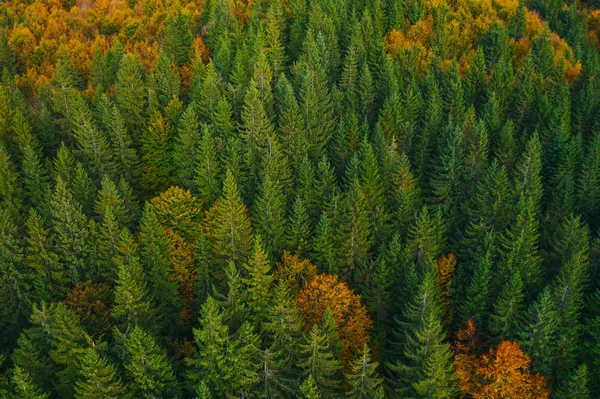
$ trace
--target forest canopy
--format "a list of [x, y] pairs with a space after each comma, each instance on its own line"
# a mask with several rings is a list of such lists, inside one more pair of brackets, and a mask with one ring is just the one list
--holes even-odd
[[406, 398], [523, 398], [590, 399], [600, 392], [600, 84], [600, 5], [599, 1], [501, 0], [15, 0], [0, 2], [0, 397], [12, 399], [242, 398], [363, 399]]

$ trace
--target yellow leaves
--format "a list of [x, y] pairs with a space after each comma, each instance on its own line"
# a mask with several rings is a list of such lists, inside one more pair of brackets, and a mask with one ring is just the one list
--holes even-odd
[[177, 186], [172, 186], [158, 196], [153, 198], [150, 202], [150, 207], [155, 213], [161, 225], [178, 233], [188, 235], [190, 240], [195, 240], [201, 230], [202, 212], [202, 205], [198, 199], [188, 190], [184, 190]]
[[387, 53], [393, 56], [407, 57], [409, 64], [417, 65], [417, 69], [422, 72], [426, 70], [429, 64], [429, 61], [432, 54], [428, 49], [430, 45], [430, 38], [432, 30], [432, 20], [430, 15], [427, 19], [419, 21], [404, 32], [394, 29], [384, 38], [386, 46]]
[[317, 274], [317, 268], [307, 259], [300, 259], [297, 254], [291, 255], [289, 251], [284, 251], [281, 262], [277, 262], [277, 270], [274, 276], [279, 280], [283, 280], [287, 285], [292, 293], [296, 293]]
[[296, 299], [300, 314], [304, 320], [304, 329], [309, 332], [315, 324], [320, 324], [327, 309], [331, 312], [336, 325], [339, 337], [342, 344], [341, 358], [346, 366], [362, 349], [369, 339], [369, 333], [372, 323], [365, 307], [360, 301], [360, 297], [353, 292], [344, 282], [338, 281], [337, 276], [322, 274], [316, 276], [302, 288]]
[[169, 243], [170, 255], [170, 261], [172, 262], [175, 279], [178, 283], [177, 295], [183, 300], [183, 306], [179, 314], [184, 324], [190, 320], [193, 314], [193, 307], [196, 290], [196, 270], [194, 265], [195, 245], [185, 240], [171, 229], [165, 228], [165, 233]]
[[564, 75], [568, 82], [571, 83], [578, 77], [582, 67], [580, 62], [576, 61], [572, 50], [566, 41], [554, 33], [552, 33], [551, 38], [554, 51], [554, 62], [556, 66], [562, 66]]
[[528, 10], [525, 15], [526, 23], [526, 33], [528, 37], [535, 37], [540, 34], [541, 34], [544, 28], [544, 23], [539, 15], [536, 11], [530, 11]]

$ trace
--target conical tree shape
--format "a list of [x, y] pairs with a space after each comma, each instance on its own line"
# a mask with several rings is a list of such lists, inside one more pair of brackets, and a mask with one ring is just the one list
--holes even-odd
[[227, 361], [227, 355], [226, 351], [229, 341], [229, 329], [224, 323], [223, 316], [217, 302], [210, 296], [204, 304], [200, 313], [200, 328], [193, 330], [195, 341], [198, 346], [198, 352], [197, 357], [193, 361], [196, 373], [193, 377], [199, 379], [217, 392], [223, 392], [226, 387]]
[[257, 328], [261, 328], [266, 318], [265, 310], [268, 306], [273, 282], [273, 277], [270, 273], [271, 267], [269, 263], [268, 258], [264, 251], [260, 238], [256, 237], [255, 240], [253, 253], [248, 261], [244, 265], [247, 272], [248, 278], [244, 279], [243, 281], [247, 288], [247, 302], [251, 312], [251, 318]]
[[283, 250], [284, 244], [285, 216], [285, 199], [282, 192], [282, 188], [278, 181], [274, 181], [269, 175], [265, 175], [264, 179], [254, 206], [255, 223], [257, 232], [261, 237], [265, 245], [266, 252], [273, 258], [279, 258]]
[[51, 211], [53, 219], [53, 224], [56, 235], [56, 249], [61, 262], [68, 267], [67, 278], [74, 284], [79, 281], [86, 275], [84, 270], [89, 270], [88, 266], [90, 249], [89, 242], [89, 232], [87, 223], [87, 219], [83, 213], [80, 205], [75, 202], [64, 181], [60, 177], [57, 181], [56, 188], [51, 203]]
[[352, 373], [346, 376], [350, 384], [350, 390], [346, 393], [350, 398], [357, 399], [370, 399], [375, 397], [378, 390], [381, 386], [383, 380], [377, 376], [377, 372], [378, 362], [371, 362], [370, 351], [366, 343], [361, 357], [357, 358], [352, 366]]
[[35, 210], [31, 210], [26, 224], [27, 230], [27, 236], [26, 259], [28, 264], [36, 273], [38, 278], [46, 285], [48, 290], [53, 297], [57, 298], [65, 291], [66, 279], [63, 265], [59, 261], [59, 256], [53, 251], [54, 243], [54, 237], [49, 231], [44, 228], [44, 220]]
[[504, 285], [494, 306], [494, 311], [490, 317], [489, 331], [495, 336], [497, 340], [502, 340], [514, 337], [516, 329], [521, 321], [524, 303], [524, 293], [523, 282], [518, 270]]
[[77, 382], [75, 399], [85, 399], [128, 398], [126, 391], [116, 374], [115, 368], [99, 355], [95, 349], [88, 349], [87, 354], [83, 357], [81, 374], [82, 374], [81, 380]]
[[305, 341], [301, 346], [302, 361], [298, 364], [303, 371], [303, 375], [307, 377], [312, 377], [320, 393], [325, 397], [330, 397], [334, 393], [340, 382], [337, 380], [336, 375], [339, 371], [341, 366], [339, 360], [335, 359], [330, 350], [326, 337], [320, 330], [316, 324], [305, 337]]
[[230, 170], [228, 169], [225, 177], [222, 197], [217, 200], [207, 215], [207, 237], [211, 243], [215, 257], [223, 266], [229, 261], [233, 261], [236, 265], [240, 265], [246, 258], [250, 252], [252, 245], [252, 230], [247, 209], [241, 200], [236, 182]]
[[118, 268], [115, 291], [115, 303], [111, 315], [115, 322], [116, 327], [123, 331], [130, 331], [136, 326], [145, 327], [154, 326], [153, 313], [143, 273], [137, 253], [137, 249], [133, 241], [133, 237], [124, 229], [120, 235], [119, 254], [115, 259]]
[[47, 399], [51, 396], [47, 393], [41, 393], [38, 387], [34, 383], [29, 375], [25, 370], [18, 366], [15, 366], [13, 373], [12, 380], [13, 384], [15, 387], [15, 392], [18, 398], [27, 399]]
[[132, 382], [132, 387], [137, 397], [177, 397], [177, 388], [172, 368], [165, 351], [160, 348], [153, 337], [141, 328], [135, 327], [125, 342], [125, 353], [124, 366], [131, 378]]
[[145, 122], [146, 92], [142, 69], [139, 58], [129, 55], [124, 55], [120, 62], [116, 82], [116, 103], [122, 116], [124, 119], [128, 130], [134, 138], [139, 138]]
[[178, 314], [181, 307], [181, 301], [177, 294], [179, 284], [175, 279], [173, 265], [170, 259], [170, 248], [164, 231], [157, 219], [156, 213], [147, 205], [142, 216], [140, 232], [140, 257], [146, 276], [149, 292], [152, 297], [153, 310], [157, 311], [155, 321], [163, 330], [169, 330], [176, 327], [180, 322]]

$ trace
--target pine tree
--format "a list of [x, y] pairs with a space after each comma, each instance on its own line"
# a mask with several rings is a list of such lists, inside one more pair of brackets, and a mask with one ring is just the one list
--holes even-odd
[[321, 399], [321, 395], [313, 377], [309, 375], [302, 384], [300, 388], [302, 394], [302, 398], [307, 399]]
[[536, 302], [533, 303], [525, 316], [525, 322], [520, 331], [520, 343], [531, 359], [531, 366], [533, 370], [543, 375], [550, 376], [556, 354], [556, 350], [555, 346], [556, 338], [558, 317], [557, 310], [549, 289], [545, 289], [540, 294]]
[[334, 229], [327, 215], [323, 214], [319, 220], [316, 230], [313, 242], [313, 251], [316, 255], [314, 259], [321, 270], [328, 272], [330, 274], [337, 274], [338, 270], [338, 263], [334, 241]]
[[210, 129], [203, 129], [201, 138], [199, 143], [198, 156], [198, 161], [196, 165], [194, 185], [198, 191], [200, 199], [206, 206], [212, 205], [221, 191], [221, 175], [222, 169], [219, 151], [219, 146], [220, 142], [215, 138]]
[[360, 357], [356, 359], [352, 367], [352, 374], [346, 375], [351, 387], [347, 394], [350, 398], [363, 399], [372, 398], [376, 397], [376, 393], [381, 386], [382, 383], [382, 379], [378, 378], [377, 373], [378, 362], [371, 362], [370, 350], [366, 344]]
[[104, 176], [102, 179], [101, 187], [98, 193], [98, 196], [95, 203], [94, 210], [97, 216], [100, 220], [104, 219], [107, 212], [110, 211], [114, 217], [117, 223], [121, 226], [129, 226], [132, 222], [131, 217], [128, 213], [120, 193], [116, 185], [108, 176]]
[[429, 271], [425, 275], [422, 283], [411, 303], [405, 308], [403, 329], [406, 333], [404, 348], [404, 360], [388, 365], [391, 371], [398, 374], [398, 382], [396, 386], [397, 395], [410, 395], [418, 397], [427, 397], [450, 398], [454, 396], [454, 365], [449, 344], [444, 342], [445, 334], [442, 325], [442, 309], [433, 271]]
[[178, 66], [184, 66], [190, 59], [194, 37], [191, 30], [191, 15], [184, 13], [178, 8], [176, 16], [171, 13], [166, 17], [164, 35], [162, 43], [163, 48], [166, 54], [176, 62]]
[[15, 388], [16, 397], [24, 399], [47, 399], [51, 396], [47, 393], [40, 393], [40, 389], [35, 385], [27, 371], [16, 365], [13, 372], [12, 381]]
[[225, 177], [222, 196], [214, 204], [207, 216], [207, 237], [211, 243], [214, 255], [219, 262], [224, 266], [230, 260], [239, 265], [242, 263], [250, 252], [252, 244], [252, 230], [247, 209], [241, 200], [237, 185], [234, 177], [230, 169], [227, 169]]
[[344, 202], [344, 217], [341, 228], [342, 236], [342, 254], [345, 254], [343, 261], [343, 267], [345, 267], [348, 275], [353, 275], [357, 269], [365, 264], [373, 241], [371, 226], [368, 216], [365, 197], [362, 191], [359, 183], [355, 180], [350, 187]]
[[465, 324], [467, 320], [471, 320], [477, 325], [487, 325], [488, 316], [490, 312], [492, 291], [493, 288], [492, 283], [493, 252], [494, 252], [492, 236], [486, 237], [486, 245], [479, 256], [470, 282], [466, 290], [466, 296], [465, 300], [460, 307], [461, 320]]
[[280, 371], [285, 377], [294, 378], [295, 363], [299, 352], [299, 341], [301, 329], [301, 319], [299, 315], [297, 307], [289, 288], [283, 280], [279, 280], [274, 286], [271, 300], [267, 308], [267, 319], [263, 326], [263, 330], [268, 334], [271, 344], [272, 351], [277, 354], [281, 365]]
[[242, 115], [242, 135], [246, 149], [245, 160], [245, 165], [249, 172], [251, 178], [255, 181], [260, 181], [260, 169], [265, 166], [263, 162], [267, 149], [265, 145], [270, 137], [274, 135], [274, 128], [265, 109], [265, 105], [261, 100], [257, 82], [252, 80], [245, 97]]
[[538, 242], [539, 238], [538, 227], [539, 222], [536, 216], [536, 211], [533, 199], [523, 196], [520, 200], [517, 209], [518, 213], [515, 222], [508, 229], [506, 233], [501, 240], [501, 252], [503, 256], [500, 273], [506, 279], [518, 272], [522, 279], [525, 288], [530, 288], [535, 286], [539, 281], [541, 274], [541, 260], [538, 254]]
[[309, 217], [304, 201], [298, 196], [297, 196], [292, 208], [292, 212], [290, 216], [289, 227], [287, 233], [287, 249], [300, 256], [307, 256], [310, 248], [310, 241], [311, 233]]
[[115, 172], [115, 168], [112, 157], [112, 153], [106, 135], [96, 127], [88, 107], [82, 97], [77, 97], [77, 102], [73, 104], [72, 131], [74, 137], [78, 145], [78, 151], [91, 175], [93, 181], [99, 182], [105, 174], [113, 178]]
[[562, 387], [558, 391], [556, 397], [562, 399], [588, 399], [592, 397], [588, 386], [589, 375], [588, 377], [588, 369], [586, 365], [582, 364], [573, 372], [569, 379], [564, 382]]
[[137, 397], [178, 397], [177, 387], [171, 364], [169, 362], [166, 352], [159, 347], [154, 339], [149, 333], [138, 327], [135, 327], [125, 342], [124, 349], [124, 365], [132, 381], [133, 389]]
[[279, 182], [272, 180], [270, 176], [266, 174], [260, 188], [259, 193], [254, 205], [254, 215], [256, 230], [265, 244], [266, 253], [273, 258], [277, 258], [281, 255], [284, 245], [285, 219], [285, 199], [282, 192], [282, 188]]
[[410, 229], [406, 246], [407, 248], [409, 259], [413, 261], [419, 270], [423, 270], [442, 254], [441, 253], [444, 247], [444, 234], [439, 212], [435, 219], [431, 219], [430, 212], [427, 207], [423, 207], [419, 216]]
[[140, 184], [145, 191], [150, 195], [163, 191], [171, 185], [174, 179], [174, 168], [172, 156], [172, 144], [171, 140], [172, 130], [171, 126], [163, 115], [156, 111], [150, 118], [148, 122], [148, 128], [143, 131], [141, 139], [141, 158], [142, 166]]
[[139, 58], [129, 55], [123, 55], [120, 61], [119, 67], [116, 79], [116, 103], [124, 120], [128, 130], [134, 139], [139, 138], [142, 130], [145, 125], [146, 91], [142, 68]]
[[80, 205], [74, 201], [73, 197], [68, 190], [64, 181], [60, 178], [58, 178], [55, 191], [51, 203], [51, 210], [54, 230], [56, 234], [56, 251], [59, 256], [59, 260], [67, 267], [67, 280], [74, 284], [79, 281], [86, 275], [85, 271], [89, 269], [88, 265], [90, 252], [91, 252], [87, 219], [83, 213]]
[[49, 299], [40, 297], [39, 295], [46, 291], [49, 293], [51, 298], [59, 298], [66, 291], [64, 265], [60, 263], [58, 255], [54, 251], [54, 235], [44, 227], [44, 219], [33, 209], [29, 212], [29, 217], [26, 223], [27, 233], [27, 244], [25, 253], [27, 265], [36, 273], [34, 285], [39, 288], [43, 292], [38, 292], [38, 299]]
[[196, 399], [212, 399], [212, 396], [209, 389], [205, 383], [201, 382], [198, 387], [196, 393]]
[[121, 175], [129, 184], [136, 185], [139, 177], [140, 169], [140, 161], [131, 136], [127, 129], [127, 123], [116, 105], [112, 105], [110, 109], [110, 118], [108, 122], [108, 135], [112, 152], [112, 158], [115, 163], [117, 173]]
[[21, 188], [19, 182], [19, 176], [7, 150], [4, 146], [4, 141], [0, 145], [0, 203], [5, 213], [16, 223], [19, 219], [19, 212], [22, 205], [22, 197]]
[[400, 156], [395, 166], [393, 178], [393, 193], [395, 210], [394, 225], [396, 231], [399, 231], [401, 237], [406, 237], [410, 225], [416, 220], [422, 205], [421, 191], [418, 186], [418, 182], [412, 173], [408, 157], [403, 152]]
[[517, 270], [505, 284], [500, 293], [494, 307], [494, 311], [491, 315], [489, 329], [497, 341], [514, 338], [516, 330], [520, 323], [523, 316], [522, 314], [524, 303], [524, 287], [520, 272]]
[[151, 86], [153, 86], [154, 93], [160, 109], [164, 109], [173, 98], [178, 98], [180, 93], [181, 80], [177, 71], [165, 51], [160, 51], [158, 57], [155, 69], [152, 71], [151, 80]]
[[244, 266], [247, 272], [248, 278], [244, 279], [243, 281], [247, 288], [247, 303], [251, 313], [251, 318], [257, 328], [261, 328], [266, 318], [265, 310], [268, 306], [271, 291], [273, 283], [273, 277], [270, 273], [271, 266], [270, 266], [267, 255], [263, 249], [263, 245], [260, 238], [256, 236], [255, 240], [253, 253], [250, 258]]
[[143, 272], [137, 252], [137, 248], [130, 233], [123, 229], [120, 236], [119, 249], [119, 253], [115, 260], [117, 267], [117, 274], [115, 292], [115, 303], [111, 315], [115, 322], [115, 326], [120, 330], [126, 332], [130, 331], [137, 326], [144, 327], [155, 326], [153, 318], [154, 316]]
[[75, 399], [82, 399], [127, 398], [128, 396], [125, 389], [120, 380], [116, 375], [116, 371], [114, 367], [98, 354], [97, 350], [89, 348], [82, 360], [81, 380], [77, 382]]
[[303, 370], [303, 375], [307, 378], [312, 377], [319, 393], [325, 397], [331, 397], [339, 385], [336, 375], [340, 369], [340, 363], [333, 355], [326, 337], [316, 324], [309, 333], [304, 338], [304, 343], [301, 344], [301, 353], [302, 359], [299, 363], [299, 367]]
[[49, 357], [54, 364], [58, 365], [59, 369], [55, 374], [55, 379], [52, 384], [57, 395], [61, 397], [72, 397], [76, 388], [76, 382], [80, 378], [85, 358], [92, 349], [92, 343], [91, 339], [80, 326], [77, 316], [60, 301], [58, 304], [46, 305], [45, 303], [33, 306], [31, 320], [33, 324], [39, 326], [45, 335], [49, 346]]
[[26, 324], [31, 305], [30, 289], [30, 281], [23, 267], [23, 249], [18, 239], [17, 228], [10, 220], [6, 212], [0, 211], [0, 288], [0, 299], [3, 305], [0, 309], [0, 327], [4, 333], [0, 336], [0, 343], [5, 347], [9, 348], [15, 341], [19, 334], [21, 328]]
[[177, 181], [180, 186], [184, 188], [191, 189], [195, 188], [194, 180], [195, 172], [195, 167], [199, 160], [198, 151], [200, 139], [199, 131], [201, 126], [197, 116], [196, 107], [193, 103], [186, 107], [180, 119], [176, 141], [173, 150], [173, 160], [178, 178]]
[[307, 154], [308, 144], [304, 129], [304, 122], [298, 102], [295, 96], [293, 87], [284, 74], [278, 79], [277, 90], [278, 118], [278, 128], [284, 152], [290, 159], [291, 166], [297, 170], [303, 157]]
[[228, 327], [224, 323], [223, 315], [218, 304], [210, 295], [203, 305], [200, 314], [200, 329], [193, 329], [195, 341], [198, 346], [197, 357], [192, 361], [198, 374], [192, 376], [201, 381], [216, 392], [223, 393], [227, 386], [227, 377], [231, 371], [227, 369], [228, 355], [226, 351], [230, 340]]
[[179, 284], [175, 279], [173, 267], [170, 257], [170, 250], [166, 235], [159, 223], [156, 213], [147, 204], [142, 217], [140, 231], [140, 256], [148, 284], [148, 290], [152, 296], [152, 306], [156, 313], [155, 321], [163, 331], [171, 330], [180, 324], [178, 313], [181, 306], [181, 299], [176, 295]]

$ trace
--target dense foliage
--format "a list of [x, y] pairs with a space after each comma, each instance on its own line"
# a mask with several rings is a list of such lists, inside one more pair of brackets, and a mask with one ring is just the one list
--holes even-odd
[[597, 1], [569, 3], [552, 0], [14, 0], [0, 3], [0, 396], [17, 399], [170, 398], [591, 398], [600, 391], [600, 14]]

